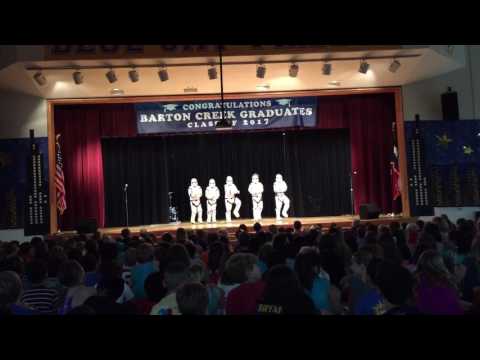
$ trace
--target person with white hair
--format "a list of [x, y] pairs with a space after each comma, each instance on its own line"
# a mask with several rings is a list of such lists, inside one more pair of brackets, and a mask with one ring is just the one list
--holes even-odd
[[203, 222], [202, 217], [202, 212], [203, 214], [201, 202], [200, 200], [203, 195], [202, 188], [198, 184], [197, 178], [192, 178], [191, 183], [188, 189], [188, 193], [190, 201], [191, 211], [191, 223], [195, 225], [197, 216], [198, 216], [198, 222], [201, 223]]
[[252, 180], [249, 186], [248, 191], [252, 197], [252, 203], [253, 217], [254, 221], [258, 221], [262, 219], [263, 203], [263, 196], [264, 188], [263, 184], [259, 180], [259, 175], [255, 173], [252, 176]]
[[220, 191], [216, 185], [215, 181], [213, 178], [209, 180], [209, 185], [205, 190], [205, 196], [207, 200], [207, 223], [212, 223], [216, 222], [216, 218], [217, 200], [219, 199], [220, 195]]
[[236, 196], [241, 193], [233, 182], [232, 176], [227, 176], [226, 180], [226, 184], [224, 186], [225, 195], [226, 221], [231, 223], [231, 215], [233, 206], [235, 206], [233, 213], [236, 218], [240, 217], [239, 211], [241, 206], [241, 200]]
[[281, 220], [282, 216], [285, 218], [288, 218], [288, 211], [290, 207], [290, 199], [286, 196], [286, 192], [288, 187], [281, 174], [277, 174], [275, 181], [273, 185], [273, 189], [275, 194], [276, 216], [276, 220]]

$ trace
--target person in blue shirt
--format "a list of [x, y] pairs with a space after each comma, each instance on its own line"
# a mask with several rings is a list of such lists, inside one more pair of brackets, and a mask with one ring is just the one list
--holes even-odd
[[144, 285], [146, 278], [152, 273], [157, 271], [154, 261], [154, 253], [153, 248], [149, 243], [144, 243], [139, 246], [137, 250], [137, 257], [138, 263], [132, 268], [131, 272], [132, 290], [135, 295], [135, 299], [145, 299], [146, 295]]
[[386, 313], [387, 309], [387, 303], [379, 289], [375, 281], [378, 268], [382, 262], [379, 258], [373, 258], [369, 263], [362, 277], [366, 287], [360, 297], [355, 302], [353, 305], [353, 315], [382, 315]]
[[305, 248], [297, 255], [295, 262], [295, 271], [304, 290], [309, 296], [313, 302], [317, 312], [322, 313], [326, 313], [331, 311], [330, 296], [330, 282], [324, 277], [319, 276], [320, 272], [320, 255], [312, 248], [309, 249]]

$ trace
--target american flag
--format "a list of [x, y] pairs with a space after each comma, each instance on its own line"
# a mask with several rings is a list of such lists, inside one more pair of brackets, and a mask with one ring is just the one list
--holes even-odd
[[396, 122], [392, 123], [393, 145], [393, 152], [390, 163], [391, 167], [391, 183], [392, 195], [393, 201], [397, 200], [401, 195], [400, 170], [399, 172], [398, 155], [397, 141], [396, 132]]
[[60, 134], [56, 134], [56, 164], [55, 181], [57, 200], [57, 209], [62, 216], [67, 207], [66, 202], [66, 195], [64, 183], [63, 163], [60, 146], [59, 142]]

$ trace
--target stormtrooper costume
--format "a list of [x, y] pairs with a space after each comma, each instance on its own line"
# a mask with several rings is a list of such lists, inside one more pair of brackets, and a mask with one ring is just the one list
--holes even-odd
[[191, 213], [191, 223], [195, 223], [195, 220], [198, 214], [198, 222], [202, 224], [202, 208], [200, 200], [203, 194], [202, 189], [198, 184], [197, 178], [191, 178], [191, 184], [188, 189], [188, 194], [190, 199]]
[[216, 222], [216, 218], [217, 200], [218, 200], [220, 196], [220, 192], [216, 184], [214, 179], [210, 179], [209, 181], [209, 185], [205, 190], [205, 196], [207, 200], [207, 222], [209, 223]]
[[[273, 185], [273, 189], [275, 194], [276, 215], [276, 219], [279, 220], [281, 219], [281, 215], [286, 218], [288, 217], [288, 212], [290, 205], [290, 199], [284, 194], [287, 190], [287, 184], [283, 179], [282, 175], [278, 174], [277, 173], [275, 181]], [[281, 210], [283, 205], [283, 211]]]
[[224, 187], [225, 195], [226, 219], [227, 222], [231, 222], [231, 214], [233, 205], [235, 204], [235, 208], [233, 212], [235, 217], [238, 218], [240, 217], [239, 210], [241, 206], [241, 200], [236, 196], [241, 193], [233, 182], [233, 178], [231, 176], [227, 176], [226, 183]]
[[261, 215], [263, 208], [263, 202], [262, 195], [264, 191], [263, 184], [259, 180], [258, 174], [252, 174], [252, 181], [249, 186], [248, 190], [252, 197], [253, 219], [257, 221], [261, 220]]

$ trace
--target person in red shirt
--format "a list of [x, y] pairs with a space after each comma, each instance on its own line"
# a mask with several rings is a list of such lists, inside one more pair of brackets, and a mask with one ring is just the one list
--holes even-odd
[[226, 302], [226, 315], [252, 315], [256, 313], [257, 305], [258, 300], [262, 297], [264, 291], [265, 285], [264, 280], [260, 280], [252, 283], [244, 283], [232, 290], [230, 292]]

